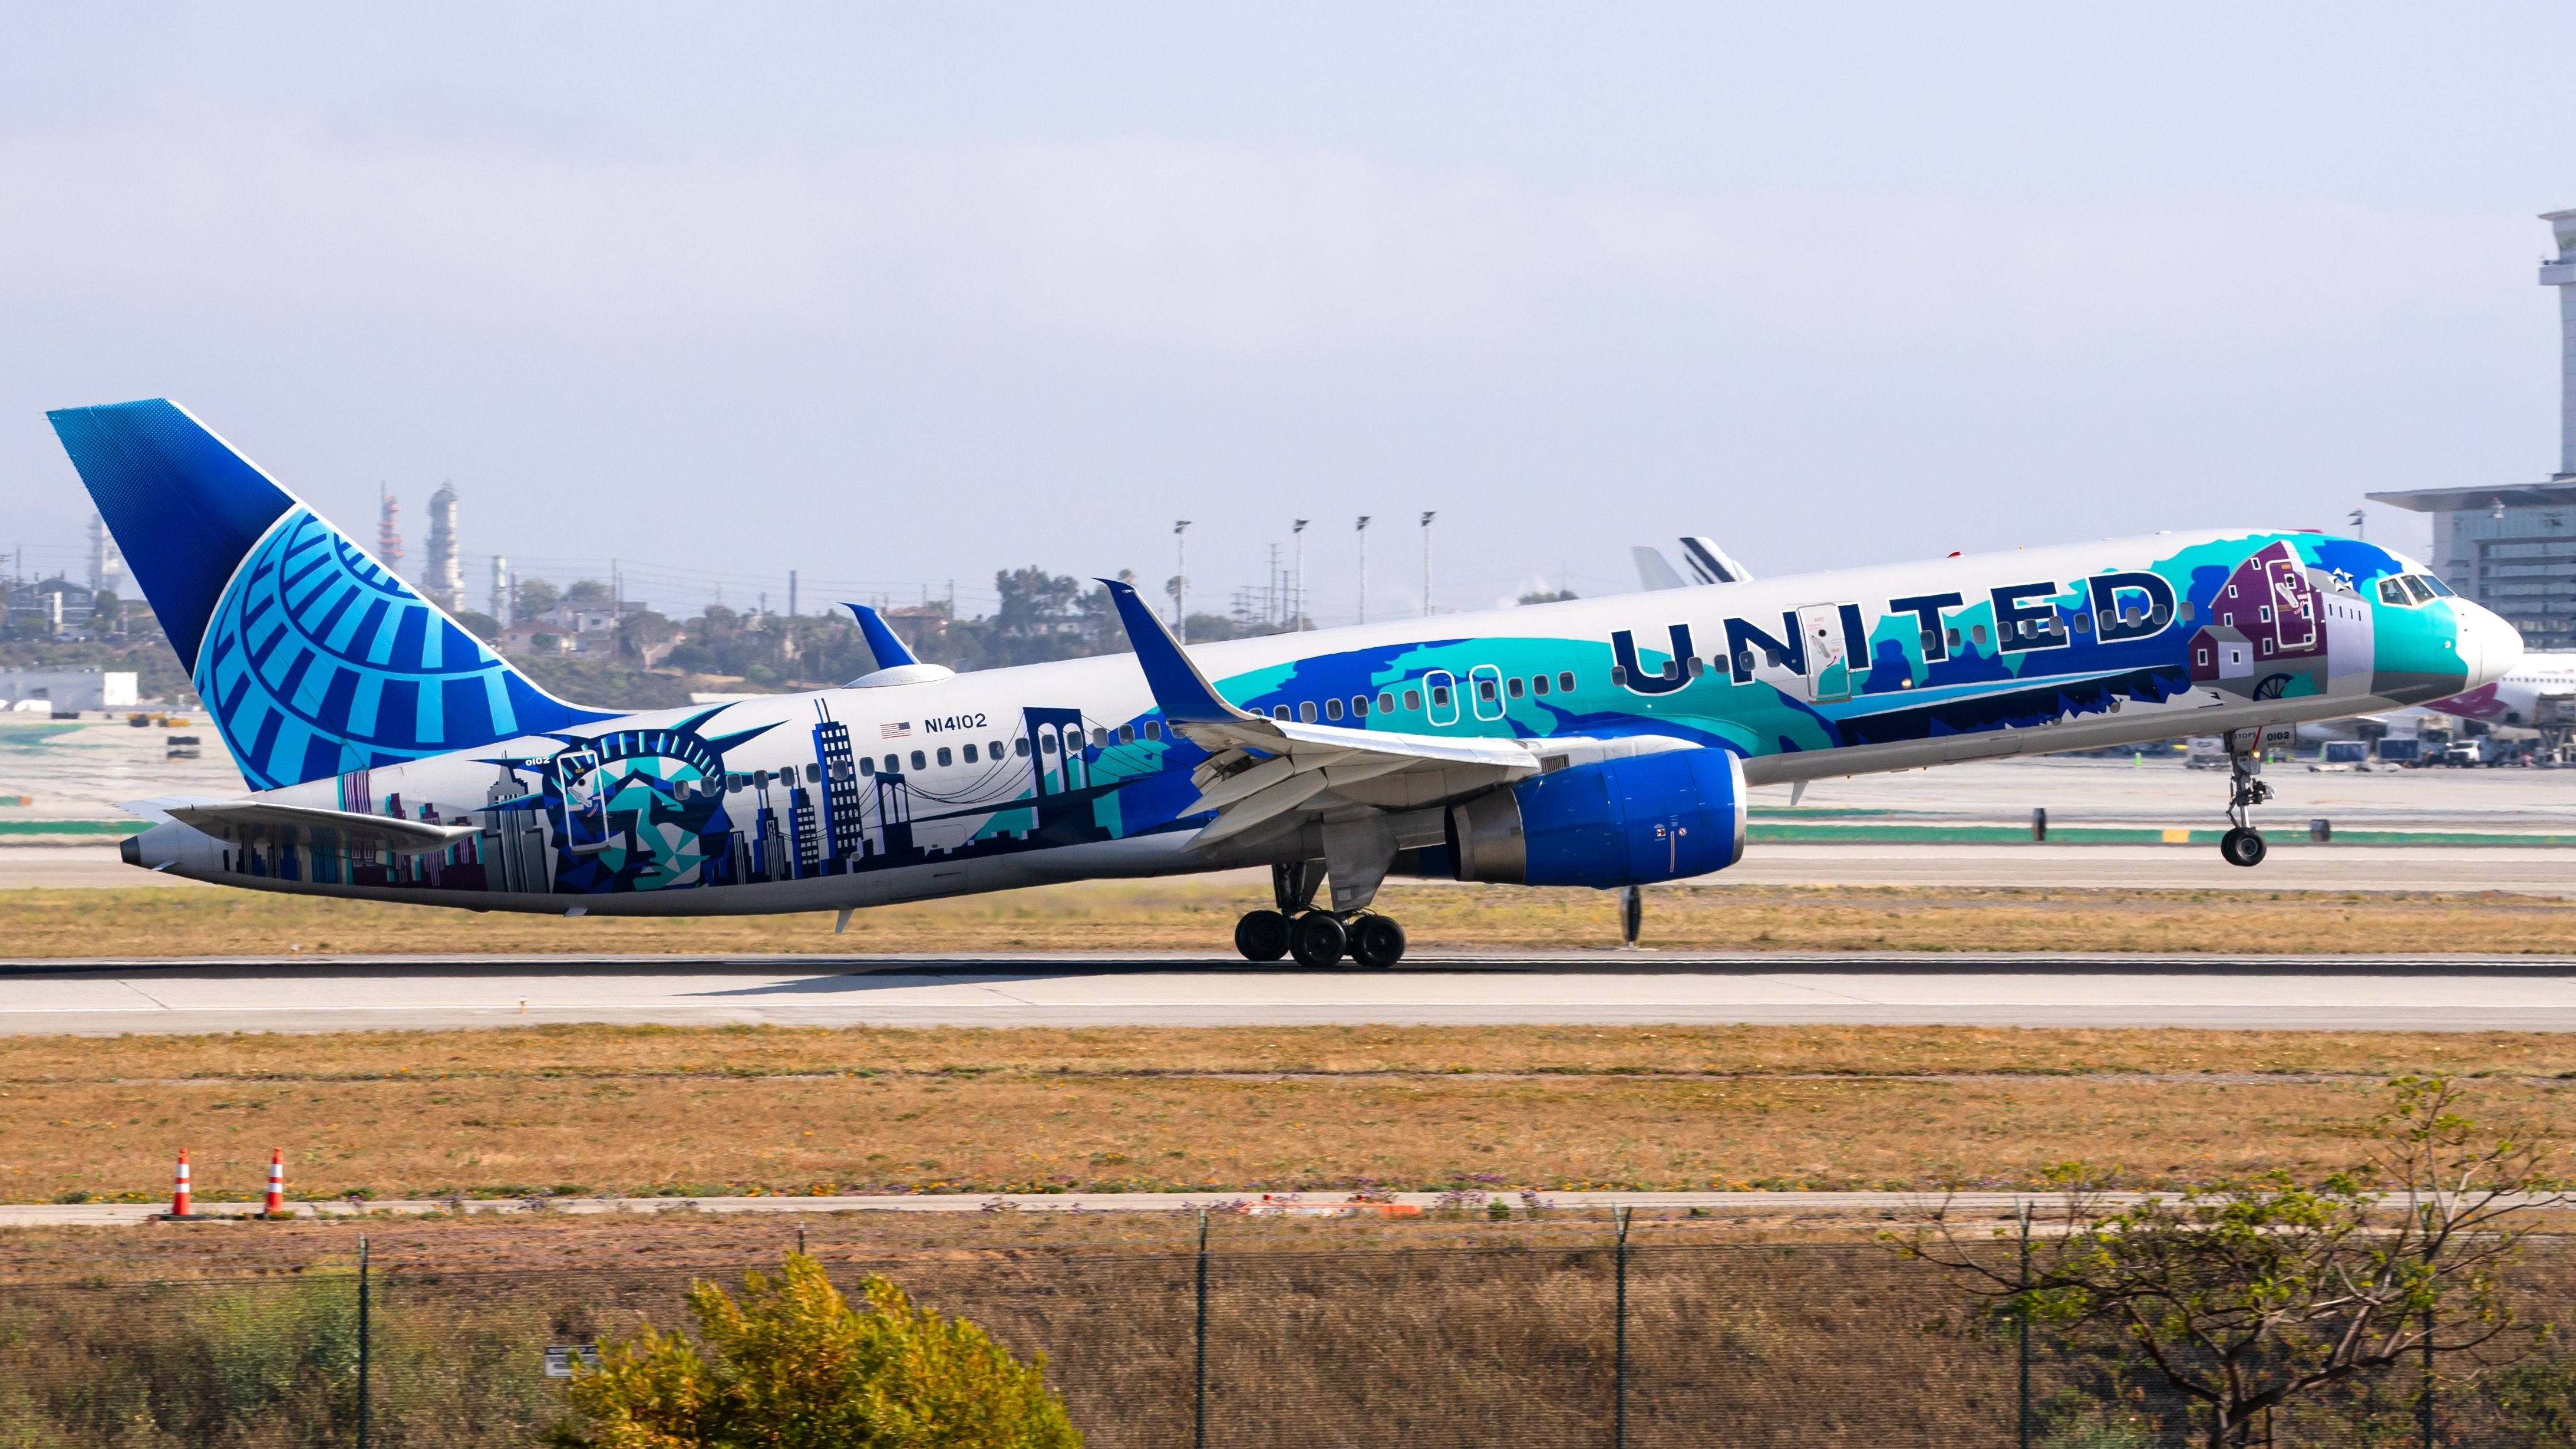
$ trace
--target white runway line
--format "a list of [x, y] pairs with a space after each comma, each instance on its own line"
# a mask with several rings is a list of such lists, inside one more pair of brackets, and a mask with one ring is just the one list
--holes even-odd
[[474, 962], [354, 961], [17, 964], [0, 970], [0, 1032], [69, 1033], [419, 1029], [573, 1022], [688, 1025], [941, 1026], [1371, 1024], [1876, 1024], [2576, 1031], [2576, 958], [1827, 957], [1602, 953], [1582, 958], [1472, 957], [1391, 971], [1292, 972], [1210, 960], [1129, 957], [581, 962], [520, 958]]

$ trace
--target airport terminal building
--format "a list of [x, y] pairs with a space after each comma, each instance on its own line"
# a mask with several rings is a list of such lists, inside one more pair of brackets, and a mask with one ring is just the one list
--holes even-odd
[[2542, 214], [2552, 227], [2558, 255], [2540, 267], [2538, 281], [2557, 290], [2562, 326], [2562, 455], [2557, 473], [2545, 481], [2496, 486], [2429, 489], [2367, 494], [2369, 500], [2432, 515], [2432, 548], [2426, 563], [2460, 594], [2483, 605], [2514, 624], [2531, 650], [2576, 650], [2576, 209]]
[[2549, 481], [2493, 487], [2431, 489], [2367, 495], [2371, 500], [2432, 515], [2432, 554], [2425, 562], [2455, 590], [2515, 624], [2531, 650], [2576, 650], [2576, 477], [2562, 475]]

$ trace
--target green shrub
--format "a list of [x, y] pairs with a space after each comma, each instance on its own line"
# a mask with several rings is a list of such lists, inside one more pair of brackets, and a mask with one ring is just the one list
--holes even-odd
[[871, 1275], [861, 1285], [865, 1308], [854, 1307], [812, 1258], [794, 1253], [778, 1277], [749, 1273], [740, 1302], [708, 1282], [695, 1283], [687, 1298], [698, 1340], [643, 1325], [632, 1340], [604, 1347], [600, 1368], [578, 1374], [569, 1390], [573, 1416], [551, 1432], [550, 1442], [565, 1449], [1055, 1449], [1080, 1449], [1082, 1439], [1043, 1380], [1044, 1355], [1024, 1365], [974, 1324], [915, 1307], [892, 1281]]

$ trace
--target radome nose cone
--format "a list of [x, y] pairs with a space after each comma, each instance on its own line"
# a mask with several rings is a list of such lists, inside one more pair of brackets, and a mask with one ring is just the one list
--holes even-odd
[[2471, 605], [2462, 633], [2464, 643], [2473, 642], [2475, 657], [2463, 662], [2468, 664], [2472, 687], [2503, 679], [2520, 663], [2525, 645], [2517, 629], [2495, 613], [2481, 606]]

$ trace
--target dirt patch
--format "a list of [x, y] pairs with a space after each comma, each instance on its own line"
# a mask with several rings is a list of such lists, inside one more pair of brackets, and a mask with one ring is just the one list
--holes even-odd
[[[836, 937], [832, 914], [680, 919], [565, 919], [238, 891], [31, 889], [0, 892], [0, 938], [10, 956], [75, 958], [108, 955], [599, 953], [806, 953], [1228, 950], [1234, 918], [1268, 902], [1267, 891], [1228, 881], [1174, 881], [1049, 887], [863, 911]], [[2315, 952], [2576, 953], [2576, 900], [2495, 893], [2156, 891], [1705, 885], [1650, 889], [1645, 944], [1670, 948], [1775, 951], [1899, 951], [2238, 952], [2290, 942]], [[1389, 886], [1379, 905], [1403, 920], [1416, 949], [1607, 949], [1618, 944], [1615, 897], [1601, 892], [1492, 886]]]

